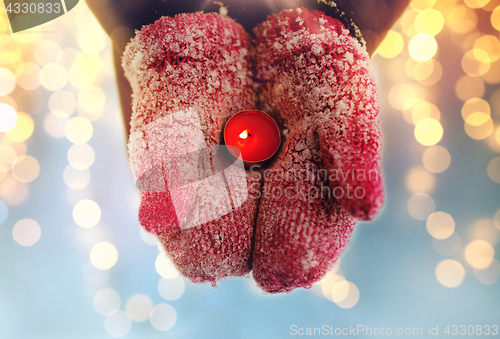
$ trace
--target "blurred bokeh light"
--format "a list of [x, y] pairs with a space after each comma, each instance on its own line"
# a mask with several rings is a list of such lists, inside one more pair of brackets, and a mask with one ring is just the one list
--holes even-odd
[[[195, 285], [179, 273], [155, 236], [141, 229], [137, 221], [138, 197], [127, 163], [126, 145], [114, 75], [111, 42], [83, 1], [61, 18], [18, 34], [11, 34], [5, 9], [0, 5], [0, 261], [0, 338], [164, 338], [163, 333], [173, 338], [279, 338], [287, 336], [292, 323], [305, 327], [327, 324], [337, 327], [362, 324], [369, 326], [422, 327], [451, 324], [458, 321], [494, 326], [498, 316], [500, 266], [498, 246], [500, 239], [500, 4], [493, 0], [413, 0], [371, 59], [379, 87], [384, 145], [383, 162], [387, 200], [384, 210], [376, 220], [356, 227], [349, 249], [322, 279], [309, 289], [300, 289], [288, 295], [264, 295], [250, 277], [223, 279], [214, 290], [209, 284]], [[482, 306], [471, 310], [479, 301]]]

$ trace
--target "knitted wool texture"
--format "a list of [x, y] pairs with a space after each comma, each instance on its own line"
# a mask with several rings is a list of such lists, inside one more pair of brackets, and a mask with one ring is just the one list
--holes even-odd
[[[164, 17], [140, 30], [126, 47], [122, 64], [133, 91], [133, 113], [131, 123], [131, 137], [129, 143], [129, 156], [133, 173], [137, 173], [155, 138], [142, 138], [147, 125], [156, 120], [183, 110], [194, 108], [198, 114], [206, 145], [219, 145], [224, 122], [232, 115], [241, 110], [255, 108], [255, 98], [249, 66], [249, 39], [244, 29], [232, 20], [213, 13], [180, 14], [174, 18]], [[258, 199], [247, 199], [243, 205], [217, 220], [181, 231], [168, 188], [165, 192], [141, 192], [141, 202], [139, 210], [139, 221], [146, 230], [158, 236], [166, 251], [182, 274], [196, 282], [208, 281], [213, 282], [227, 276], [242, 276], [251, 270], [250, 258]], [[248, 172], [248, 185], [256, 183], [251, 179], [252, 173]], [[141, 147], [141, 140], [146, 140], [146, 147]]]
[[[129, 145], [129, 156], [132, 170], [137, 177], [148, 151], [150, 139], [143, 143], [146, 125], [178, 111], [194, 107], [198, 113], [206, 145], [219, 145], [223, 123], [238, 110], [255, 108], [257, 101], [261, 109], [272, 115], [283, 128], [286, 139], [267, 172], [261, 189], [261, 172], [246, 171], [250, 197], [243, 205], [215, 221], [180, 231], [170, 192], [141, 192], [140, 223], [147, 230], [157, 235], [179, 270], [194, 282], [215, 281], [224, 277], [246, 275], [253, 268], [253, 276], [263, 290], [270, 293], [287, 292], [297, 287], [309, 287], [330, 269], [349, 241], [356, 219], [371, 220], [383, 205], [383, 189], [380, 174], [380, 140], [377, 95], [366, 52], [338, 20], [326, 16], [321, 12], [297, 8], [272, 15], [255, 28], [256, 44], [254, 49], [255, 75], [260, 87], [252, 83], [248, 37], [243, 28], [231, 19], [212, 13], [181, 14], [173, 18], [164, 17], [138, 31], [125, 50], [123, 67], [133, 90], [133, 112]], [[317, 174], [326, 172], [329, 180]]]
[[[379, 169], [380, 135], [377, 118], [378, 110], [376, 89], [369, 66], [367, 53], [340, 22], [319, 12], [298, 8], [273, 15], [256, 27], [256, 75], [261, 83], [259, 96], [261, 108], [275, 117], [288, 131], [287, 139], [266, 177], [256, 225], [255, 249], [253, 255], [253, 275], [258, 284], [267, 292], [286, 292], [300, 286], [308, 287], [326, 274], [348, 243], [356, 218], [368, 220], [374, 217], [383, 204], [383, 191]], [[328, 175], [329, 183], [323, 182], [321, 174]], [[304, 193], [286, 196], [291, 191]], [[283, 192], [284, 198], [274, 192]]]

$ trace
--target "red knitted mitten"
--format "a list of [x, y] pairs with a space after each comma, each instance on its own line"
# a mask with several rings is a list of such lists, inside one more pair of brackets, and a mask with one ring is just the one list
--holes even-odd
[[[124, 70], [133, 90], [133, 112], [129, 145], [130, 164], [135, 177], [142, 185], [139, 221], [146, 230], [157, 235], [178, 269], [194, 282], [214, 281], [230, 275], [240, 276], [248, 273], [251, 268], [250, 259], [258, 200], [246, 195], [251, 191], [246, 187], [256, 183], [256, 173], [241, 172], [216, 168], [213, 146], [219, 145], [224, 124], [231, 115], [241, 110], [256, 108], [249, 68], [249, 39], [245, 30], [231, 19], [212, 13], [199, 13], [162, 18], [138, 31], [127, 47], [123, 59]], [[230, 190], [224, 185], [233, 180]]]
[[255, 29], [256, 39], [257, 77], [262, 83], [260, 97], [261, 109], [271, 114], [289, 130], [286, 141], [266, 176], [259, 209], [253, 258], [253, 276], [265, 291], [274, 293], [288, 291], [300, 286], [307, 287], [322, 277], [334, 263], [348, 242], [356, 219], [371, 220], [382, 207], [384, 198], [379, 164], [380, 158], [380, 135], [377, 116], [379, 110], [376, 88], [369, 65], [369, 56], [360, 44], [338, 20], [327, 16], [321, 12], [297, 8], [282, 11], [276, 15], [271, 15]]

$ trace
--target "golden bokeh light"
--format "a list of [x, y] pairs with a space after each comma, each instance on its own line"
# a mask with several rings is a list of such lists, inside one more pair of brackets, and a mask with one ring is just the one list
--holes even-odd
[[455, 228], [455, 224], [454, 220], [450, 214], [443, 212], [439, 211], [431, 214], [428, 218], [426, 224], [426, 228], [429, 234], [434, 238], [442, 240], [447, 238], [451, 236], [454, 232]]
[[417, 193], [409, 198], [407, 205], [407, 209], [411, 217], [417, 220], [426, 220], [429, 216], [431, 214], [435, 211], [435, 203], [432, 197], [424, 193]]
[[68, 80], [68, 76], [65, 68], [58, 64], [54, 63], [51, 63], [44, 66], [40, 72], [39, 75], [42, 86], [51, 91], [57, 91], [61, 89], [66, 85]]
[[455, 92], [458, 98], [462, 100], [463, 102], [476, 97], [479, 98], [483, 96], [485, 92], [485, 85], [483, 79], [479, 77], [473, 77], [465, 75], [458, 80], [455, 85]]
[[34, 130], [34, 122], [30, 115], [22, 112], [17, 112], [17, 120], [16, 124], [13, 128], [6, 132], [6, 136], [11, 140], [15, 142], [23, 142], [29, 138], [32, 134]]
[[435, 186], [436, 180], [435, 176], [422, 167], [414, 167], [409, 170], [406, 176], [405, 183], [408, 190], [413, 193], [427, 193], [433, 190]]
[[[9, 41], [5, 42], [0, 50], [0, 63], [7, 64], [13, 64], [19, 61], [21, 57], [22, 50], [21, 45], [12, 39]], [[11, 35], [10, 33], [9, 36]]]
[[152, 310], [154, 305], [150, 298], [146, 295], [142, 294], [138, 294], [133, 296], [127, 301], [126, 306], [126, 311], [128, 315], [133, 321], [138, 322], [143, 322], [149, 319], [149, 316]]
[[0, 96], [0, 103], [6, 104], [10, 106], [16, 110], [16, 111], [18, 110], [18, 106], [16, 100], [15, 100], [10, 96]]
[[74, 206], [72, 214], [74, 220], [76, 224], [83, 228], [91, 228], [95, 226], [100, 221], [101, 215], [101, 209], [97, 203], [89, 199], [85, 199], [80, 201]]
[[383, 57], [388, 59], [393, 58], [397, 56], [402, 52], [404, 45], [404, 41], [401, 35], [397, 32], [391, 29], [387, 34], [383, 41], [380, 45], [375, 53], [379, 54]]
[[95, 55], [87, 55], [82, 53], [78, 53], [75, 57], [73, 62], [70, 68], [68, 73], [69, 81], [74, 87], [78, 89], [82, 89], [87, 88], [93, 85], [97, 78], [100, 74], [103, 68], [103, 63], [101, 58]]
[[[12, 34], [12, 36], [13, 40], [20, 44], [29, 44], [35, 41], [36, 41], [39, 36], [39, 28], [37, 27], [33, 27], [31, 28], [23, 31], [22, 34]], [[16, 17], [20, 19], [23, 17]], [[29, 21], [31, 19], [25, 18]]]
[[495, 225], [500, 231], [500, 209], [495, 213], [494, 220]]
[[443, 133], [443, 129], [439, 121], [431, 118], [425, 118], [418, 122], [415, 127], [414, 133], [416, 140], [420, 143], [425, 146], [431, 146], [436, 144], [442, 139]]
[[473, 271], [475, 278], [482, 283], [486, 285], [492, 285], [496, 283], [500, 277], [500, 263], [498, 260], [494, 259], [493, 260], [487, 268], [483, 269], [474, 268]]
[[98, 243], [93, 246], [90, 252], [90, 263], [98, 269], [103, 270], [107, 270], [113, 267], [116, 263], [118, 259], [118, 252], [113, 244], [104, 241]]
[[5, 68], [0, 68], [0, 96], [4, 96], [8, 95], [13, 91], [16, 86], [16, 78], [14, 74], [9, 70]]
[[484, 81], [489, 84], [496, 84], [500, 83], [500, 59], [491, 64], [490, 68], [485, 74], [481, 76]]
[[60, 50], [56, 58], [57, 58], [57, 63], [64, 67], [64, 68], [68, 70], [68, 79], [71, 84], [71, 68], [74, 64], [78, 57], [82, 54], [81, 51], [75, 48], [69, 47], [67, 47]]
[[165, 253], [160, 253], [157, 258], [155, 262], [155, 266], [157, 273], [161, 276], [166, 279], [172, 279], [176, 277], [180, 274], [179, 272], [174, 265], [171, 259], [167, 257]]
[[93, 127], [90, 121], [83, 117], [74, 117], [69, 120], [66, 124], [65, 129], [65, 134], [68, 140], [75, 144], [84, 144], [90, 140], [92, 136], [93, 132]]
[[417, 97], [417, 93], [414, 87], [408, 84], [400, 83], [393, 86], [390, 90], [388, 96], [390, 104], [396, 109], [401, 110], [413, 107], [412, 101], [414, 101]]
[[8, 172], [0, 171], [0, 182], [2, 182], [7, 176], [8, 178]]
[[416, 79], [419, 83], [425, 86], [432, 86], [434, 85], [441, 80], [443, 73], [443, 69], [440, 63], [436, 60], [432, 60], [433, 69], [431, 74], [429, 77], [421, 79], [417, 72], [419, 72], [420, 68], [418, 66], [415, 70], [415, 73]]
[[[491, 63], [485, 63], [475, 57], [474, 51], [470, 50], [463, 55], [461, 63], [463, 71], [470, 76], [474, 77], [481, 76], [487, 73], [491, 66]], [[485, 55], [485, 51], [477, 50], [479, 51], [475, 54], [479, 53]]]
[[58, 117], [51, 113], [45, 117], [44, 122], [44, 129], [47, 134], [54, 138], [63, 138], [65, 135], [65, 127], [69, 119], [65, 118]]
[[408, 46], [408, 50], [411, 57], [417, 61], [423, 62], [431, 59], [435, 55], [437, 51], [438, 45], [436, 41], [432, 35], [421, 33], [414, 36], [410, 41]]
[[431, 103], [424, 101], [415, 105], [413, 108], [411, 118], [412, 116], [412, 123], [415, 125], [422, 120], [426, 118], [431, 118], [435, 120], [440, 120], [440, 113], [439, 108], [435, 105]]
[[468, 244], [465, 250], [465, 257], [468, 263], [473, 267], [480, 269], [484, 269], [488, 267], [492, 262], [494, 257], [495, 251], [493, 247], [489, 242], [482, 240], [474, 240]]
[[490, 35], [484, 35], [477, 40], [474, 44], [473, 53], [476, 59], [484, 63], [492, 63], [500, 59], [500, 42], [496, 36]]
[[491, 1], [489, 0], [464, 0], [464, 3], [471, 8], [475, 9], [483, 7], [489, 3]]
[[3, 15], [1, 16], [0, 17], [0, 32], [7, 32], [8, 30], [8, 25], [9, 25], [7, 21], [8, 18]]
[[497, 183], [500, 183], [500, 156], [493, 158], [489, 163], [487, 167], [487, 173], [491, 180]]
[[435, 61], [431, 60], [423, 62], [419, 62], [411, 58], [407, 58], [405, 65], [405, 70], [409, 77], [413, 79], [418, 81], [422, 81], [428, 78], [433, 74]]
[[491, 118], [487, 118], [489, 119], [485, 123], [478, 126], [471, 125], [467, 123], [467, 120], [464, 124], [464, 128], [467, 135], [473, 139], [477, 140], [481, 140], [485, 139], [492, 134], [494, 127], [494, 126], [493, 122]]
[[450, 37], [452, 42], [458, 47], [459, 47], [465, 51], [466, 50], [472, 49], [475, 42], [479, 39], [481, 35], [479, 31], [475, 30], [473, 30], [465, 35], [461, 33], [453, 32], [451, 32]]
[[51, 63], [56, 63], [60, 60], [58, 57], [61, 49], [59, 44], [51, 40], [43, 40], [35, 47], [34, 54], [35, 59], [38, 64], [44, 66]]
[[422, 157], [422, 162], [424, 167], [429, 171], [433, 173], [441, 173], [445, 171], [449, 166], [451, 162], [451, 156], [447, 149], [443, 147], [439, 146], [433, 146], [428, 148], [427, 148]]
[[73, 145], [68, 152], [67, 156], [69, 164], [76, 169], [82, 171], [87, 169], [94, 163], [95, 157], [95, 153], [93, 149], [90, 145], [86, 144], [79, 145]]
[[20, 156], [26, 155], [27, 147], [25, 143], [23, 142], [14, 142], [11, 140], [5, 137], [0, 141], [1, 146], [2, 145], [6, 145], [11, 147], [15, 152], [17, 156], [18, 157], [22, 157]]
[[[482, 113], [488, 117], [488, 119], [491, 114], [491, 110], [490, 106], [488, 102], [480, 98], [472, 98], [468, 100], [467, 100], [462, 107], [461, 113], [463, 118], [465, 122], [466, 120], [467, 122], [468, 118], [476, 113]], [[487, 121], [483, 121], [480, 125], [485, 123]]]
[[455, 260], [449, 259], [445, 259], [438, 263], [435, 270], [435, 275], [439, 283], [446, 287], [450, 288], [454, 288], [460, 286], [465, 278], [466, 272], [462, 264]]
[[436, 5], [437, 0], [414, 0], [409, 3], [410, 7], [418, 11], [425, 10], [425, 9], [433, 7], [435, 5]]
[[[405, 72], [401, 72], [402, 67], [404, 69], [406, 61], [407, 61], [408, 57], [399, 56], [390, 60], [391, 67], [388, 67], [387, 71], [386, 72], [387, 78], [390, 82], [392, 84], [405, 83], [409, 84], [408, 83], [410, 79], [406, 74]], [[417, 94], [421, 94], [419, 91]]]
[[69, 117], [76, 109], [76, 104], [77, 106], [76, 100], [72, 93], [68, 91], [61, 90], [53, 93], [50, 97], [48, 103], [51, 113], [58, 117]]
[[81, 50], [87, 54], [98, 54], [104, 49], [106, 45], [107, 37], [101, 27], [97, 25], [89, 25], [86, 29], [80, 30], [77, 37], [78, 44]]
[[0, 132], [6, 132], [11, 130], [16, 125], [18, 116], [15, 109], [10, 105], [4, 103], [0, 103]]
[[321, 287], [322, 293], [324, 297], [333, 302], [332, 297], [332, 290], [334, 286], [338, 283], [342, 281], [345, 281], [345, 278], [339, 274], [336, 274], [332, 272], [329, 272], [322, 280]]
[[482, 219], [474, 224], [472, 227], [472, 231], [475, 239], [483, 240], [488, 242], [494, 245], [498, 244], [500, 238], [500, 234], [499, 230], [495, 227], [495, 223], [493, 219]]
[[455, 231], [450, 237], [443, 239], [439, 239], [433, 238], [432, 243], [434, 248], [437, 253], [443, 256], [452, 256], [456, 254], [460, 250], [461, 246], [461, 239]]
[[419, 33], [416, 31], [414, 23], [417, 16], [419, 12], [414, 10], [406, 10], [401, 17], [400, 22], [402, 32], [406, 34], [406, 36], [411, 37], [415, 36], [415, 35]]
[[446, 19], [446, 21], [453, 31], [463, 34], [471, 31], [477, 26], [478, 18], [476, 12], [472, 9], [464, 5], [458, 5], [453, 8], [450, 12]]
[[10, 145], [6, 145], [2, 144], [1, 146], [0, 144], [0, 172], [7, 172], [11, 169], [15, 162], [18, 156], [15, 150]]
[[486, 123], [490, 118], [490, 117], [487, 113], [483, 112], [474, 112], [466, 118], [465, 122], [470, 125], [473, 126], [480, 126]]
[[7, 204], [11, 206], [16, 206], [20, 205], [26, 201], [29, 195], [29, 188], [27, 184], [21, 183], [14, 178], [9, 176], [5, 178], [0, 182], [0, 198]]
[[17, 84], [24, 89], [29, 90], [34, 90], [40, 86], [40, 78], [39, 80], [40, 67], [36, 64], [31, 62], [27, 62], [19, 65], [16, 70], [15, 75], [17, 79]]
[[98, 119], [102, 114], [104, 110], [106, 100], [106, 96], [103, 90], [99, 87], [95, 86], [91, 86], [91, 87], [83, 89], [79, 92], [78, 97], [78, 106], [88, 113], [85, 117], [87, 117], [90, 121], [94, 121]]
[[444, 25], [444, 19], [442, 14], [438, 10], [430, 8], [427, 8], [418, 13], [416, 17], [414, 22], [415, 28], [418, 33], [423, 33], [428, 34], [432, 36], [436, 36], [443, 29]]
[[422, 99], [417, 97], [418, 98], [411, 99], [406, 102], [405, 107], [402, 111], [402, 115], [405, 121], [411, 125], [415, 125], [413, 121], [413, 109], [418, 105], [421, 103], [427, 102], [426, 101]]
[[41, 229], [38, 223], [32, 219], [27, 218], [20, 220], [15, 224], [13, 228], [12, 233], [14, 239], [19, 245], [27, 247], [32, 246], [38, 242], [41, 237]]
[[492, 26], [498, 31], [500, 31], [500, 4], [499, 6], [495, 8], [492, 12], [490, 19]]
[[31, 182], [37, 178], [40, 172], [40, 166], [38, 162], [34, 157], [27, 155], [23, 155], [17, 159], [12, 169], [12, 174], [15, 179], [23, 183], [27, 183]]

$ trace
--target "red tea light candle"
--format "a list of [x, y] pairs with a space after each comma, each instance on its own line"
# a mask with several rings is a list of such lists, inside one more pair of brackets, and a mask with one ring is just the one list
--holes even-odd
[[224, 131], [224, 141], [227, 146], [234, 146], [239, 150], [240, 154], [235, 154], [231, 147], [228, 147], [229, 151], [235, 156], [248, 163], [255, 163], [264, 161], [269, 159], [275, 154], [279, 147], [281, 141], [279, 129], [275, 120], [263, 111], [251, 110], [247, 110], [239, 112], [230, 118], [226, 124]]

